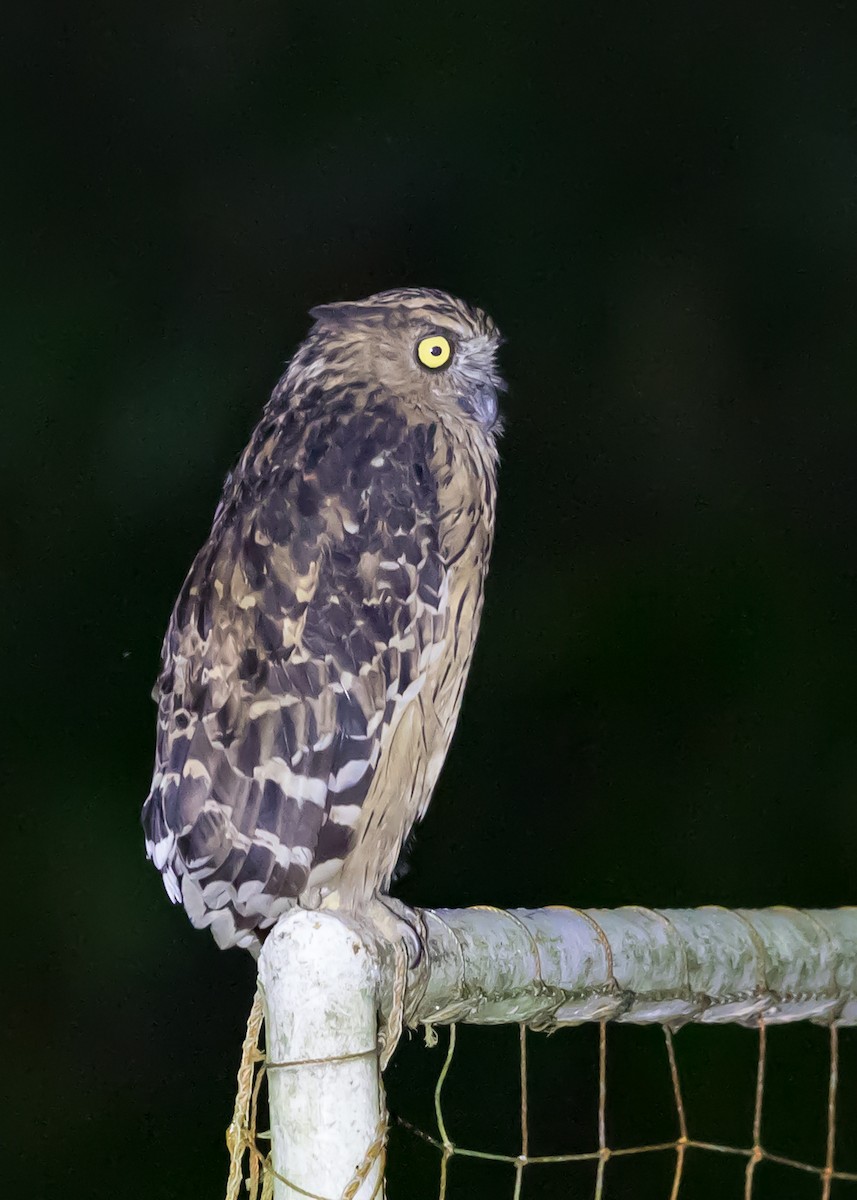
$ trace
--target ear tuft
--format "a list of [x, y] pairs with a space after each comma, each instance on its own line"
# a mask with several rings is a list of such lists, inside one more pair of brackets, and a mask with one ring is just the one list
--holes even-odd
[[308, 313], [315, 321], [329, 325], [339, 326], [353, 322], [376, 322], [384, 319], [388, 311], [383, 305], [364, 301], [360, 302], [353, 302], [343, 301], [314, 306]]

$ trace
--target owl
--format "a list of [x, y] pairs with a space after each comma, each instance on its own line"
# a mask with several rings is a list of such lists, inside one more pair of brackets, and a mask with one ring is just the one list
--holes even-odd
[[498, 419], [498, 330], [488, 315], [439, 290], [401, 289], [312, 309], [313, 326], [277, 385], [237, 466], [227, 478], [209, 535], [180, 590], [163, 643], [154, 777], [142, 814], [147, 849], [173, 901], [182, 903], [195, 927], [208, 927], [221, 947], [238, 945], [257, 952], [266, 932], [289, 907], [327, 905], [355, 912], [384, 900], [404, 841], [426, 811], [456, 725], [479, 624], [495, 519]]

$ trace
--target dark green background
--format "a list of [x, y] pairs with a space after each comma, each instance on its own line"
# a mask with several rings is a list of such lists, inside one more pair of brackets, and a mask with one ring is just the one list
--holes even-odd
[[[481, 638], [456, 742], [399, 894], [423, 905], [854, 903], [857, 665], [857, 12], [854, 5], [803, 0], [766, 17], [747, 4], [292, 4], [18, 6], [4, 17], [2, 470], [4, 890], [7, 1109], [2, 1177], [30, 1197], [217, 1197], [226, 1178], [222, 1138], [254, 972], [247, 955], [220, 952], [170, 905], [144, 856], [137, 814], [148, 787], [155, 717], [149, 695], [171, 601], [208, 526], [220, 485], [316, 303], [409, 284], [445, 287], [487, 307], [503, 329], [508, 380], [498, 536]], [[697, 1136], [748, 1137], [753, 1068], [751, 1034], [689, 1030], [678, 1039], [700, 1112]], [[514, 1151], [514, 1030], [462, 1035], [460, 1137]], [[543, 1070], [533, 1113], [555, 1150], [591, 1140], [591, 1036], [580, 1030], [534, 1048]], [[820, 1159], [824, 1038], [785, 1030], [770, 1119], [786, 1121], [775, 1149]], [[616, 1044], [640, 1056], [610, 1112], [616, 1142], [644, 1137], [657, 1113], [674, 1136], [660, 1048], [647, 1032], [619, 1031]], [[412, 1043], [390, 1075], [394, 1110], [420, 1116], [439, 1057]], [[391, 1169], [397, 1199], [430, 1193], [436, 1162], [399, 1138]], [[454, 1170], [455, 1196], [511, 1196], [510, 1172]], [[857, 1170], [857, 1059], [853, 1055], [842, 1148]], [[627, 1164], [616, 1170], [612, 1197], [665, 1194]], [[545, 1168], [529, 1182], [526, 1197], [588, 1194]], [[816, 1183], [771, 1177], [776, 1196], [817, 1195]], [[732, 1194], [700, 1167], [688, 1196]]]

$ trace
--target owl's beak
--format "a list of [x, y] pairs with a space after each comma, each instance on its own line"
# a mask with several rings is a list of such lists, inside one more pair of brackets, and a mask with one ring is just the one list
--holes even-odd
[[498, 388], [492, 383], [484, 382], [471, 389], [468, 406], [481, 425], [489, 431], [494, 428], [498, 421], [499, 410], [498, 401]]

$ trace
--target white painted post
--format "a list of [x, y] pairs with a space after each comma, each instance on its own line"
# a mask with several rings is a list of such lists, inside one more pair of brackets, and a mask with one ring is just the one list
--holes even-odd
[[334, 912], [297, 909], [281, 918], [265, 942], [259, 960], [259, 977], [264, 995], [275, 1200], [305, 1200], [308, 1196], [325, 1200], [379, 1200], [383, 1195], [385, 1111], [377, 1051], [377, 1003], [379, 976], [378, 965], [356, 928]]

